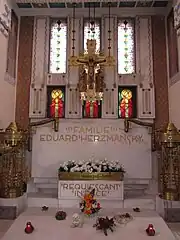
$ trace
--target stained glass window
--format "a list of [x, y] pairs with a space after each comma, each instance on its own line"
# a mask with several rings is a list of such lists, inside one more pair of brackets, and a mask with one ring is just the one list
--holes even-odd
[[50, 73], [65, 73], [66, 71], [67, 52], [67, 23], [65, 22], [60, 22], [59, 20], [57, 21], [53, 21], [51, 25], [50, 44], [50, 60], [49, 69]]
[[102, 101], [84, 101], [83, 108], [82, 107], [83, 118], [101, 118], [101, 113], [102, 109], [101, 105]]
[[101, 43], [101, 39], [100, 22], [98, 21], [94, 21], [94, 24], [91, 24], [90, 21], [85, 21], [84, 24], [84, 50], [87, 51], [87, 45], [86, 47], [87, 39], [95, 39], [96, 41], [96, 52], [99, 52], [101, 48], [100, 43]]
[[119, 118], [135, 118], [136, 116], [136, 87], [130, 87], [126, 86], [128, 87], [119, 87], [118, 96], [118, 110]]
[[131, 74], [135, 72], [135, 40], [134, 21], [131, 19], [124, 20], [126, 19], [122, 20], [119, 20], [118, 25], [118, 73], [121, 74]]
[[48, 102], [47, 110], [48, 114], [47, 113], [48, 117], [53, 118], [64, 118], [65, 116], [65, 88], [64, 86], [60, 86], [56, 87], [52, 86], [54, 87], [49, 87], [47, 88]]

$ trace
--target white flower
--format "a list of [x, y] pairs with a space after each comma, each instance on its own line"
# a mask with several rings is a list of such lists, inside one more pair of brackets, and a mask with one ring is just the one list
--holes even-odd
[[76, 167], [76, 171], [79, 172], [80, 170], [80, 168], [78, 167]]
[[67, 165], [66, 161], [64, 164], [63, 162], [63, 167], [66, 167]]
[[68, 171], [68, 167], [66, 165], [64, 168], [65, 171]]
[[87, 171], [90, 173], [94, 172], [93, 171], [93, 169], [91, 168]]
[[106, 171], [107, 167], [108, 166], [103, 166], [103, 171]]
[[119, 161], [108, 161], [106, 158], [102, 159], [95, 159], [93, 156], [89, 161], [81, 160], [83, 161], [78, 161], [70, 160], [61, 164], [60, 163], [60, 168], [62, 168], [65, 170], [63, 171], [68, 171], [70, 169], [71, 172], [78, 172], [80, 171], [92, 173], [93, 171], [102, 172], [100, 171], [105, 171], [108, 169], [111, 171], [118, 171], [123, 170], [123, 166], [121, 165]]

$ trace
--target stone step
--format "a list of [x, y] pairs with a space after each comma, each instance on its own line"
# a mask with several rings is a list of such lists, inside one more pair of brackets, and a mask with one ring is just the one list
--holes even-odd
[[[44, 205], [51, 207], [54, 207], [59, 208], [59, 202], [56, 195], [41, 193], [29, 193], [28, 196], [28, 207], [41, 207]], [[152, 196], [148, 196], [146, 197], [142, 197], [129, 199], [125, 199], [123, 205], [124, 208], [128, 208], [131, 209], [135, 207], [139, 207], [140, 209], [155, 210], [155, 201]], [[71, 205], [72, 207], [72, 204]]]
[[35, 184], [47, 184], [45, 183], [50, 184], [58, 184], [58, 179], [56, 178], [34, 178], [33, 181]]
[[58, 184], [56, 183], [52, 184], [54, 183], [40, 183], [42, 184], [38, 183], [40, 184], [36, 184], [36, 188], [45, 189], [50, 189], [48, 188], [53, 189], [57, 189], [58, 188]]

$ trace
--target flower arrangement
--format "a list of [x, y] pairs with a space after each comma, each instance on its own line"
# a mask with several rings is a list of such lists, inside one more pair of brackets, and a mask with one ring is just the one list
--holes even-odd
[[97, 201], [94, 196], [95, 194], [95, 189], [91, 190], [93, 191], [87, 192], [86, 192], [81, 202], [80, 203], [80, 208], [83, 213], [88, 216], [90, 216], [94, 214], [98, 213], [101, 208], [100, 204]]
[[86, 172], [90, 173], [95, 172], [120, 172], [125, 173], [125, 171], [123, 167], [119, 162], [120, 161], [108, 161], [107, 159], [99, 160], [91, 159], [88, 161], [78, 161], [70, 160], [66, 162], [64, 162], [61, 166], [60, 164], [59, 172]]
[[66, 212], [62, 211], [58, 211], [55, 216], [56, 220], [65, 220], [67, 215]]

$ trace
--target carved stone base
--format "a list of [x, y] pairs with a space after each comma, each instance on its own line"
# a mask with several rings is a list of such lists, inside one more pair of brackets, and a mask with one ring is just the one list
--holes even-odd
[[0, 219], [9, 219], [13, 220], [14, 219], [21, 213], [26, 209], [27, 205], [27, 194], [24, 194], [23, 196], [16, 198], [11, 199], [7, 198], [0, 198]]
[[16, 218], [17, 207], [15, 206], [0, 206], [0, 219], [4, 219], [13, 220]]
[[180, 222], [180, 208], [170, 208], [172, 209], [167, 209], [166, 212], [166, 216], [165, 220], [168, 222]]

